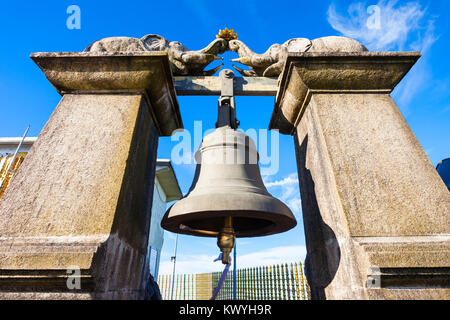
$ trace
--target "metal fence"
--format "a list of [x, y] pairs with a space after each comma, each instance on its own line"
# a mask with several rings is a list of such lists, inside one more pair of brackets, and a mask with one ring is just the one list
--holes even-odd
[[[297, 263], [286, 263], [278, 265], [251, 267], [253, 268], [238, 269], [236, 276], [236, 296], [238, 300], [310, 300], [310, 294], [309, 286], [304, 275], [303, 263], [299, 262]], [[175, 300], [207, 300], [211, 298], [213, 291], [217, 286], [221, 272], [214, 273], [192, 274], [177, 274], [173, 282], [172, 275], [161, 275], [157, 278], [163, 299], [169, 300], [173, 298]], [[221, 300], [229, 300], [233, 299], [233, 276], [234, 271], [230, 271], [227, 276], [223, 285], [216, 299]]]

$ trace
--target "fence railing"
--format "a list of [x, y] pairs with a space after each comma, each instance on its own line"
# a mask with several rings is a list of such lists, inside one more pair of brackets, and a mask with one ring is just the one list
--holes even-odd
[[[304, 268], [301, 262], [296, 263], [286, 263], [278, 265], [254, 267], [250, 268], [238, 269], [236, 276], [236, 298], [239, 300], [310, 300], [310, 294], [309, 286], [304, 275]], [[207, 300], [211, 298], [214, 289], [216, 288], [222, 272], [217, 272], [213, 273], [193, 274], [177, 274], [173, 280], [171, 275], [159, 275], [158, 282], [163, 299], [170, 300]], [[233, 300], [233, 276], [234, 271], [230, 271], [227, 276], [223, 285], [216, 299], [221, 300]], [[173, 286], [173, 296], [172, 293], [172, 284]]]

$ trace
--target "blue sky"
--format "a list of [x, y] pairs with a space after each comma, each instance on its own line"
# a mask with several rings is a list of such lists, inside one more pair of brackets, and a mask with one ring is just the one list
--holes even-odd
[[[219, 29], [232, 28], [238, 33], [238, 37], [256, 52], [261, 53], [274, 43], [282, 43], [291, 38], [302, 37], [311, 39], [332, 35], [345, 35], [359, 40], [371, 50], [420, 50], [424, 55], [394, 92], [393, 96], [405, 118], [434, 165], [450, 155], [450, 65], [448, 61], [450, 8], [448, 1], [272, 1], [122, 1], [73, 1], [62, 1], [10, 2], [3, 3], [0, 13], [0, 26], [3, 37], [0, 64], [0, 136], [20, 136], [30, 123], [30, 136], [37, 136], [60, 100], [60, 96], [29, 57], [31, 52], [56, 51], [82, 51], [88, 44], [103, 37], [116, 36], [141, 37], [149, 33], [159, 34], [170, 40], [180, 41], [190, 49], [201, 49], [214, 39]], [[264, 177], [270, 192], [290, 205], [298, 219], [298, 227], [286, 233], [267, 237], [238, 240], [238, 260], [241, 267], [265, 263], [286, 262], [305, 258], [304, 239], [292, 136], [280, 136], [280, 168], [276, 174]], [[198, 272], [222, 269], [221, 263], [210, 262], [219, 253], [214, 239], [179, 236], [178, 272]], [[274, 97], [236, 97], [237, 111], [242, 129], [267, 128], [274, 103]], [[213, 128], [217, 113], [217, 97], [178, 97], [185, 129], [192, 130], [194, 121], [202, 121], [203, 130]], [[74, 4], [81, 8], [81, 30], [70, 30], [66, 27], [67, 7]], [[169, 258], [173, 251], [174, 235], [166, 233], [161, 262], [161, 273], [170, 273]], [[192, 181], [193, 167], [188, 165], [174, 165], [183, 192], [187, 191]], [[172, 148], [177, 142], [167, 137], [160, 139], [158, 158], [170, 158]], [[371, 15], [366, 10], [372, 5], [379, 5], [380, 28], [368, 29], [366, 23]], [[229, 59], [237, 56], [229, 52], [224, 55], [225, 67], [232, 68]]]

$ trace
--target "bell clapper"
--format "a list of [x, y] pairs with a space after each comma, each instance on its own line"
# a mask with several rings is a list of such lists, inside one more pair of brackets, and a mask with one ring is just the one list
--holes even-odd
[[222, 253], [222, 264], [229, 264], [229, 257], [232, 250], [234, 246], [235, 236], [233, 227], [232, 222], [232, 218], [233, 217], [229, 216], [224, 218], [224, 225], [218, 234], [217, 239], [217, 244], [220, 249]]
[[196, 229], [191, 228], [183, 224], [180, 224], [179, 227], [180, 230], [193, 232], [207, 236], [214, 236], [214, 237], [218, 236], [219, 233], [218, 232], [206, 230]]

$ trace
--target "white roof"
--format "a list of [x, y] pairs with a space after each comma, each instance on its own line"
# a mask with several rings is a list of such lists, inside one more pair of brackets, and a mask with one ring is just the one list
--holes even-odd
[[[17, 145], [21, 142], [22, 138], [23, 137], [0, 137], [0, 145]], [[37, 139], [37, 137], [26, 137], [23, 143], [26, 144], [33, 144]]]

